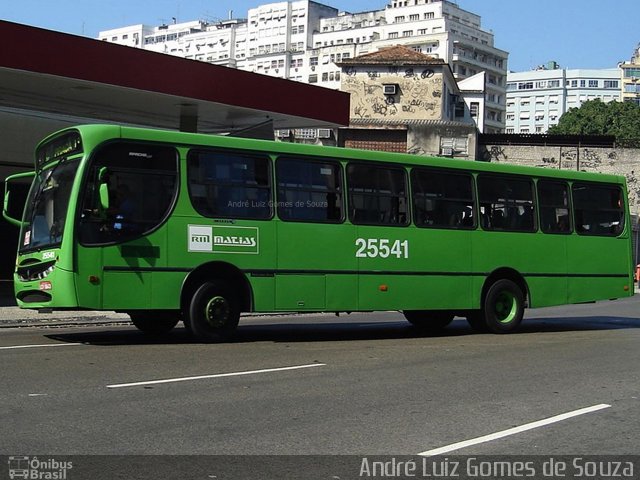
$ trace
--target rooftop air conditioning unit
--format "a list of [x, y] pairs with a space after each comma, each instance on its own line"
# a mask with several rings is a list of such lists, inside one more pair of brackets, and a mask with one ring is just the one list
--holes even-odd
[[398, 85], [396, 84], [383, 84], [383, 94], [386, 95], [394, 95], [396, 94], [398, 89]]

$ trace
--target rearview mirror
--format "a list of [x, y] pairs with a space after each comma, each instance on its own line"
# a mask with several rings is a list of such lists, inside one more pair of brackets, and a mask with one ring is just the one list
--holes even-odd
[[[17, 211], [19, 209], [13, 205], [12, 206], [11, 199], [10, 184], [19, 182], [21, 180], [35, 177], [35, 172], [27, 172], [23, 173], [15, 174], [5, 178], [5, 187], [2, 214], [5, 219], [10, 223], [16, 226], [20, 227], [24, 224], [22, 221], [10, 215], [11, 210]], [[19, 210], [23, 212], [24, 206], [24, 204]]]

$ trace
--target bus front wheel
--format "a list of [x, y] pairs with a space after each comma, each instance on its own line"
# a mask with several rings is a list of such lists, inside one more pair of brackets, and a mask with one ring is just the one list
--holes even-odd
[[524, 312], [524, 294], [520, 287], [512, 281], [507, 279], [500, 279], [491, 285], [486, 294], [483, 307], [484, 321], [488, 330], [494, 333], [508, 333], [516, 330], [519, 326], [522, 320]]
[[218, 282], [206, 282], [196, 290], [190, 302], [188, 314], [188, 328], [197, 340], [208, 342], [216, 342], [228, 340], [232, 337], [239, 322], [240, 312], [239, 303], [230, 291]]
[[428, 310], [405, 310], [403, 313], [406, 319], [414, 326], [422, 330], [431, 331], [437, 331], [443, 329], [452, 322], [454, 316], [450, 311]]
[[146, 310], [144, 311], [132, 311], [128, 312], [132, 322], [140, 331], [152, 335], [160, 335], [168, 333], [176, 326], [179, 321], [177, 313], [161, 311]]

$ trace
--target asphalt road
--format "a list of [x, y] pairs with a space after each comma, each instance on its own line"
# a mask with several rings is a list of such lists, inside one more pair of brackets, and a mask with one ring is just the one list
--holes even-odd
[[[150, 339], [128, 325], [0, 329], [0, 455], [282, 455], [411, 455], [436, 453], [442, 448], [449, 455], [612, 455], [637, 454], [640, 443], [640, 296], [625, 300], [527, 311], [520, 333], [508, 335], [474, 334], [463, 319], [457, 319], [439, 336], [424, 336], [412, 329], [399, 313], [371, 313], [346, 316], [314, 315], [245, 318], [235, 342], [226, 344], [193, 344], [180, 326], [163, 339]], [[548, 425], [534, 424], [549, 418]], [[455, 445], [472, 439], [471, 445]]]

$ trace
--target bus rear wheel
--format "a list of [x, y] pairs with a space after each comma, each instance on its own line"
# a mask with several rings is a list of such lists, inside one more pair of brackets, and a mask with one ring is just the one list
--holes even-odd
[[500, 279], [491, 285], [486, 294], [483, 307], [484, 321], [488, 330], [494, 333], [508, 333], [512, 332], [518, 328], [523, 318], [524, 310], [524, 294], [520, 287], [512, 281], [507, 279]]
[[172, 312], [158, 311], [148, 310], [142, 311], [132, 311], [128, 312], [132, 322], [139, 330], [147, 334], [154, 335], [160, 335], [168, 333], [176, 326], [179, 321], [178, 313]]
[[206, 282], [196, 290], [190, 302], [188, 314], [188, 329], [196, 339], [205, 342], [219, 342], [231, 339], [239, 322], [240, 312], [239, 304], [235, 296], [219, 282]]
[[430, 310], [405, 310], [403, 313], [406, 319], [414, 326], [422, 330], [429, 331], [437, 331], [442, 329], [451, 323], [454, 317], [454, 314], [448, 311]]

